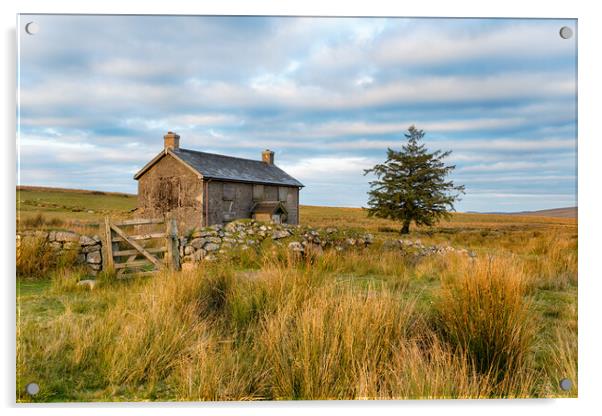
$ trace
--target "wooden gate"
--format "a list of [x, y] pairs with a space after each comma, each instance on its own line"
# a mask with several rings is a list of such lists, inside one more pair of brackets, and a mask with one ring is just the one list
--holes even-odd
[[[113, 222], [106, 216], [103, 249], [104, 270], [116, 270], [118, 278], [125, 278], [137, 275], [150, 275], [166, 268], [174, 270], [180, 270], [180, 264], [177, 231], [177, 226], [175, 218], [140, 219], [123, 220], [118, 222]], [[127, 233], [124, 229], [133, 227], [138, 234]], [[163, 231], [148, 230], [148, 228], [156, 228], [164, 224]]]

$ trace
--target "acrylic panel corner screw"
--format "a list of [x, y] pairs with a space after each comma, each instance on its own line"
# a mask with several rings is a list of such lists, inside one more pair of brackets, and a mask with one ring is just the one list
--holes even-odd
[[33, 396], [39, 393], [40, 389], [39, 385], [36, 383], [28, 383], [25, 389], [28, 395]]
[[571, 38], [573, 34], [573, 30], [569, 27], [568, 26], [564, 26], [560, 29], [559, 33], [562, 39], [569, 39]]
[[28, 22], [25, 27], [25, 31], [30, 35], [34, 35], [38, 33], [39, 31], [39, 26], [37, 23], [33, 22]]

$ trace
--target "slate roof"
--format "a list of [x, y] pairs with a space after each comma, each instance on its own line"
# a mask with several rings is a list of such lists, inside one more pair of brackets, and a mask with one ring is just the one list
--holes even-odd
[[[281, 169], [274, 165], [270, 165], [260, 160], [252, 160], [179, 148], [177, 149], [171, 149], [168, 151], [194, 170], [201, 174], [204, 178], [230, 181], [303, 187], [304, 185]], [[155, 159], [146, 166], [133, 177], [137, 179], [159, 159]]]

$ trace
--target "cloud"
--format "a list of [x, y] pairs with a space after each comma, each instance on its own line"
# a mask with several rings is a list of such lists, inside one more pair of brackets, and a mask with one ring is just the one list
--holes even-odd
[[375, 58], [382, 63], [420, 66], [460, 62], [464, 64], [479, 59], [533, 60], [573, 54], [574, 42], [566, 42], [556, 35], [558, 25], [553, 26], [531, 21], [520, 22], [515, 20], [501, 26], [493, 24], [487, 29], [475, 30], [479, 22], [465, 23], [461, 29], [454, 31], [454, 36], [450, 36], [450, 26], [445, 24], [440, 27], [432, 25], [419, 26], [416, 31], [396, 30], [394, 34], [381, 43], [375, 52]]
[[[511, 171], [537, 170], [550, 169], [550, 168], [555, 169], [562, 167], [558, 161], [546, 161], [542, 162], [526, 161], [502, 161], [504, 162], [499, 162], [484, 164], [480, 164], [462, 167], [458, 172], [493, 172], [502, 171], [506, 172]], [[569, 164], [574, 161], [568, 160]]]
[[[408, 125], [415, 124], [426, 131], [425, 144], [430, 149], [454, 150], [448, 161], [457, 165], [453, 180], [466, 181], [470, 191], [458, 207], [468, 209], [509, 202], [493, 195], [519, 195], [537, 191], [544, 184], [559, 195], [575, 191], [576, 149], [576, 42], [562, 40], [557, 33], [558, 25], [575, 25], [573, 20], [223, 17], [183, 16], [35, 16], [42, 28], [39, 36], [22, 36], [19, 62], [20, 178], [30, 183], [135, 192], [131, 175], [162, 148], [162, 137], [168, 129], [179, 133], [184, 147], [256, 159], [265, 146], [276, 150], [278, 163], [308, 186], [302, 191], [302, 203], [364, 205], [369, 178], [362, 175], [363, 170], [384, 159], [386, 147], [399, 148]], [[516, 197], [510, 206], [525, 209], [555, 202]], [[344, 190], [333, 196], [332, 189]]]
[[311, 158], [307, 158], [294, 162], [285, 163], [282, 166], [287, 172], [294, 176], [311, 180], [323, 180], [330, 181], [334, 178], [362, 174], [364, 169], [368, 169], [374, 165], [376, 161], [363, 157], [341, 157], [337, 158], [327, 157], [315, 157]]

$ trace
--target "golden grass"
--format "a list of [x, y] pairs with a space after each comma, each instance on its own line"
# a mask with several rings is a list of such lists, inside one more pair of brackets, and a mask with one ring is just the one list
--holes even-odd
[[521, 268], [513, 258], [503, 259], [490, 257], [477, 259], [465, 259], [444, 274], [442, 288], [435, 306], [437, 314], [437, 324], [445, 338], [462, 353], [467, 355], [476, 371], [482, 374], [488, 374], [495, 380], [500, 382], [514, 378], [528, 367], [528, 359], [534, 338], [534, 327], [530, 317], [529, 303], [525, 300], [526, 288], [526, 276]]
[[[160, 274], [152, 278], [118, 282], [111, 273], [104, 273], [93, 292], [75, 286], [82, 272], [67, 266], [56, 269], [57, 262], [39, 245], [23, 246], [18, 263], [19, 278], [51, 276], [53, 284], [38, 293], [20, 297], [17, 334], [17, 396], [19, 401], [336, 399], [477, 398], [506, 397], [575, 397], [577, 393], [577, 245], [575, 220], [566, 219], [466, 214], [455, 214], [450, 222], [414, 230], [408, 238], [421, 240], [425, 244], [448, 244], [475, 250], [476, 259], [456, 254], [415, 257], [381, 247], [380, 240], [367, 250], [331, 251], [302, 260], [285, 249], [267, 245], [259, 254], [251, 250], [235, 252], [226, 260], [207, 264], [193, 271]], [[375, 234], [378, 238], [398, 238], [396, 223], [367, 217], [358, 209], [302, 207], [301, 222], [319, 227], [359, 228]], [[42, 392], [32, 399], [22, 392], [26, 382], [38, 381]], [[557, 383], [566, 376], [575, 384], [570, 392], [562, 392]]]
[[[428, 231], [444, 229], [456, 229], [460, 228], [469, 229], [499, 229], [514, 228], [518, 226], [563, 228], [568, 227], [576, 227], [577, 220], [573, 218], [563, 218], [494, 214], [460, 213], [452, 213], [451, 219], [442, 221], [433, 227], [411, 227], [415, 231]], [[401, 228], [400, 223], [391, 220], [372, 217], [368, 218], [365, 210], [360, 208], [327, 207], [302, 205], [300, 209], [300, 219], [301, 223], [317, 227], [354, 227], [377, 233], [379, 232], [398, 233]]]
[[45, 238], [33, 237], [24, 238], [17, 243], [16, 256], [16, 273], [17, 277], [39, 278], [44, 278], [54, 271], [74, 267], [78, 253], [74, 250], [65, 250], [60, 252], [54, 251]]

